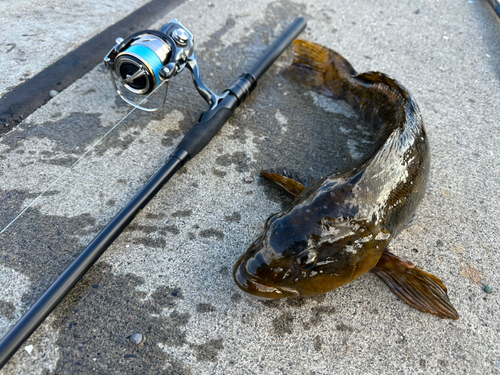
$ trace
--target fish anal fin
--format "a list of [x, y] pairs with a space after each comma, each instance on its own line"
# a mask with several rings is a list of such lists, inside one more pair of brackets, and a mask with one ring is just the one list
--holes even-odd
[[298, 173], [291, 171], [284, 170], [281, 172], [277, 172], [270, 170], [269, 171], [263, 170], [260, 175], [272, 181], [281, 187], [286, 191], [296, 197], [304, 191], [310, 184], [311, 180], [303, 180]]
[[405, 302], [418, 310], [436, 315], [442, 318], [459, 319], [459, 315], [449, 300], [447, 293], [447, 289], [440, 279], [433, 275], [422, 270], [411, 263], [401, 259], [387, 250], [385, 250], [377, 265], [371, 271], [384, 280], [391, 290]]

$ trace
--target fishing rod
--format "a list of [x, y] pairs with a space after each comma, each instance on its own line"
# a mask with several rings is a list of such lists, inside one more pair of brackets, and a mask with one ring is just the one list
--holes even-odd
[[[114, 241], [134, 218], [182, 166], [202, 150], [218, 132], [237, 108], [255, 88], [258, 80], [293, 41], [305, 28], [306, 20], [300, 17], [295, 20], [256, 63], [253, 68], [244, 73], [231, 87], [218, 96], [203, 83], [194, 50], [193, 35], [175, 18], [157, 30], [146, 30], [132, 35], [126, 39], [118, 38], [115, 45], [103, 60], [109, 70], [114, 87], [120, 97], [136, 108], [149, 112], [156, 111], [164, 105], [168, 89], [168, 81], [186, 67], [191, 71], [194, 84], [199, 93], [209, 103], [210, 109], [201, 115], [197, 124], [188, 131], [168, 160], [136, 195], [93, 240], [75, 261], [69, 266], [5, 336], [0, 342], [0, 370], [22, 344], [36, 329]], [[134, 95], [149, 95], [161, 86], [165, 86], [162, 102], [158, 108], [145, 107], [129, 98], [116, 83], [117, 79], [121, 86]]]
[[500, 18], [500, 0], [488, 0], [488, 1], [494, 10], [498, 17], [499, 16]]

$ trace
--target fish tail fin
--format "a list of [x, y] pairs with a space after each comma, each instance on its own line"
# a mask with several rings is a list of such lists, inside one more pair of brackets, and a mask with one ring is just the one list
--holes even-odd
[[449, 300], [447, 293], [447, 289], [440, 279], [433, 275], [422, 270], [411, 263], [403, 260], [386, 250], [385, 250], [377, 265], [371, 271], [382, 278], [393, 292], [409, 305], [421, 311], [430, 313], [443, 318], [459, 319], [459, 315]]
[[315, 43], [299, 39], [294, 41], [294, 58], [291, 66], [285, 70], [283, 74], [287, 79], [298, 82], [304, 87], [325, 95], [330, 96], [336, 99], [346, 99], [345, 94], [347, 91], [345, 85], [349, 84], [349, 77], [355, 75], [356, 72], [349, 62], [339, 54], [334, 51]]

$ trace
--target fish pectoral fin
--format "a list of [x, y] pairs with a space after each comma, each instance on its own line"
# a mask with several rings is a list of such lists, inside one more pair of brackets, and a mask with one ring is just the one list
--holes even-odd
[[433, 275], [422, 270], [411, 263], [403, 260], [390, 252], [385, 250], [377, 265], [371, 271], [384, 280], [392, 291], [404, 301], [411, 306], [421, 311], [430, 313], [443, 318], [459, 319], [459, 315], [449, 300], [447, 293], [447, 289], [440, 279]]
[[298, 173], [284, 169], [283, 171], [277, 172], [270, 170], [268, 171], [262, 170], [260, 175], [272, 181], [283, 188], [287, 192], [295, 196], [295, 197], [302, 193], [305, 189], [311, 185], [312, 179], [310, 178], [306, 180], [302, 179]]

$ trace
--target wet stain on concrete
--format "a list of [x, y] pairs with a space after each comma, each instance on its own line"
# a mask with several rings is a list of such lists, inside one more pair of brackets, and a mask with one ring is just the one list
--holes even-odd
[[288, 306], [298, 308], [304, 306], [307, 302], [308, 299], [303, 297], [300, 297], [296, 298], [289, 298], [285, 300], [285, 301]]
[[226, 21], [225, 25], [219, 30], [212, 35], [212, 38], [219, 40], [233, 28], [234, 28], [236, 24], [235, 19], [230, 16], [229, 17]]
[[339, 331], [352, 333], [354, 330], [353, 328], [343, 323], [339, 323], [341, 324], [336, 325], [336, 329]]
[[274, 329], [274, 333], [282, 336], [286, 334], [291, 334], [292, 332], [293, 325], [294, 319], [294, 315], [290, 312], [286, 312], [273, 319], [272, 324]]
[[165, 218], [167, 216], [164, 214], [160, 214], [148, 212], [149, 213], [145, 213], [144, 217], [147, 219], [152, 220], [160, 220]]
[[58, 121], [51, 122], [47, 122], [40, 124], [22, 123], [18, 126], [18, 130], [23, 130], [11, 134], [7, 137], [1, 138], [0, 143], [10, 146], [5, 152], [7, 153], [20, 147], [28, 139], [34, 138], [45, 139], [56, 144], [55, 150], [69, 154], [78, 153], [78, 148], [82, 148], [89, 145], [94, 141], [106, 133], [107, 129], [101, 125], [100, 114], [89, 114], [76, 112]]
[[62, 157], [64, 158], [45, 159], [41, 159], [40, 161], [45, 163], [64, 167], [68, 168], [72, 166], [78, 159], [77, 157]]
[[320, 336], [318, 334], [315, 338], [314, 343], [314, 347], [317, 352], [321, 351], [322, 347], [322, 341]]
[[180, 329], [187, 324], [189, 320], [190, 316], [188, 313], [181, 314], [175, 311], [169, 315], [169, 319], [166, 320], [166, 323], [163, 328], [165, 332], [164, 335], [163, 343], [165, 346], [176, 347], [181, 346], [187, 343], [186, 338], [186, 332]]
[[225, 221], [230, 222], [235, 222], [237, 223], [241, 221], [241, 214], [238, 212], [233, 212], [231, 215], [225, 216]]
[[200, 345], [193, 344], [189, 345], [195, 350], [197, 361], [203, 361], [216, 362], [218, 353], [220, 350], [224, 349], [223, 343], [223, 339], [212, 339], [205, 343]]
[[142, 238], [135, 238], [131, 241], [135, 244], [141, 244], [147, 247], [152, 248], [158, 248], [163, 249], [166, 245], [166, 240], [162, 238], [140, 237]]
[[231, 301], [235, 303], [236, 303], [240, 302], [242, 298], [241, 294], [237, 293], [234, 293], [231, 297]]
[[438, 359], [437, 362], [439, 366], [443, 367], [447, 367], [449, 365], [449, 361], [444, 359]]
[[183, 210], [179, 211], [173, 212], [171, 216], [176, 217], [188, 217], [192, 215], [192, 210]]
[[[261, 301], [262, 304], [268, 307], [282, 310], [287, 307], [296, 308], [301, 308], [311, 302], [321, 303], [324, 301], [324, 297], [320, 296], [322, 298], [314, 297], [304, 297], [292, 298], [284, 300], [269, 300]], [[303, 322], [304, 329], [308, 330], [315, 326], [318, 326], [322, 321], [322, 317], [326, 315], [331, 315], [335, 313], [335, 307], [325, 306], [315, 306], [311, 308], [311, 316], [308, 322]], [[291, 333], [292, 325], [294, 319], [292, 312], [288, 311], [273, 320], [273, 324], [276, 334]]]
[[[181, 290], [167, 286], [161, 286], [147, 299], [147, 293], [136, 289], [145, 281], [134, 275], [115, 275], [108, 264], [96, 264], [55, 311], [56, 319], [54, 324], [61, 331], [58, 342], [60, 358], [55, 369], [54, 374], [83, 373], [164, 373], [165, 362], [169, 363], [169, 373], [190, 374], [190, 369], [162, 350], [167, 346], [181, 346], [187, 343], [183, 328], [189, 321], [189, 314], [180, 313], [175, 310], [176, 301], [183, 298]], [[140, 333], [143, 338], [139, 345], [134, 345], [127, 339], [133, 333]], [[175, 309], [166, 316], [157, 316], [165, 309]], [[98, 284], [98, 288], [91, 287]]]
[[311, 302], [321, 303], [324, 302], [325, 295], [319, 295], [321, 296], [309, 297], [302, 297], [283, 299], [284, 300], [276, 299], [262, 300], [261, 303], [267, 307], [274, 308], [279, 308], [281, 309], [287, 307], [295, 308], [299, 308]]
[[[146, 234], [146, 236], [136, 237], [132, 238], [130, 241], [135, 244], [141, 244], [148, 247], [155, 248], [164, 248], [166, 244], [166, 239], [162, 237], [158, 237], [158, 235], [165, 236], [169, 232], [174, 234], [178, 234], [179, 230], [174, 226], [167, 226], [163, 227], [152, 225], [143, 225], [132, 222], [123, 233], [136, 233], [138, 232]], [[157, 236], [152, 236], [154, 234]]]
[[212, 173], [216, 176], [220, 178], [223, 178], [227, 173], [227, 172], [219, 170], [215, 168], [212, 168]]
[[[88, 213], [72, 217], [42, 214], [37, 208], [30, 208], [0, 236], [0, 263], [29, 277], [31, 283], [29, 289], [25, 294], [22, 302], [28, 307], [40, 296], [84, 248], [80, 241], [80, 237], [94, 234], [96, 221]], [[16, 190], [4, 191], [0, 190], [0, 228], [3, 228], [22, 211], [23, 203], [34, 199], [38, 194]], [[57, 194], [57, 192], [48, 192], [46, 196]]]
[[177, 301], [184, 298], [182, 293], [179, 289], [175, 288], [171, 288], [167, 286], [159, 286], [151, 296], [154, 302], [155, 307], [159, 307], [161, 309], [174, 307]]
[[311, 308], [312, 316], [309, 321], [310, 322], [304, 323], [304, 329], [308, 330], [312, 327], [317, 326], [322, 322], [322, 316], [327, 315], [333, 315], [335, 312], [335, 307], [323, 306], [318, 306], [320, 307], [315, 307]]
[[216, 158], [215, 163], [221, 166], [228, 167], [235, 164], [236, 171], [240, 173], [249, 171], [249, 167], [250, 159], [246, 153], [240, 151], [234, 152], [236, 153], [222, 155]]
[[164, 230], [171, 233], [175, 235], [178, 235], [180, 232], [178, 228], [174, 225], [168, 225], [163, 227]]
[[261, 303], [265, 306], [271, 308], [281, 308], [282, 306], [282, 304], [280, 300], [269, 299], [267, 300], [258, 301]]
[[13, 303], [2, 300], [0, 300], [0, 316], [2, 316], [10, 320], [15, 318], [15, 314], [14, 314], [16, 309]]
[[198, 303], [196, 307], [196, 312], [201, 313], [207, 313], [216, 311], [216, 307], [209, 303]]
[[163, 139], [162, 137], [161, 144], [164, 146], [169, 146], [173, 145], [175, 140], [182, 135], [182, 132], [178, 129], [170, 129], [165, 132], [164, 137]]
[[223, 240], [224, 238], [224, 233], [215, 229], [208, 229], [200, 231], [199, 235], [204, 238], [214, 238], [218, 240]]

